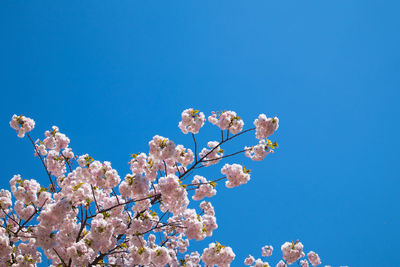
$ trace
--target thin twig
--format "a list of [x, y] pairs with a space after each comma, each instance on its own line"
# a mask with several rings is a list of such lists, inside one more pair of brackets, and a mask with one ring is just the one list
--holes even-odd
[[247, 132], [257, 129], [255, 128], [252, 128], [248, 129], [232, 136], [222, 141], [217, 145], [213, 148], [201, 158], [199, 159], [201, 160], [197, 161], [188, 169], [181, 175], [179, 176], [179, 180], [180, 179], [184, 176], [194, 168], [201, 162], [202, 162], [204, 158], [205, 158], [210, 154], [218, 147], [224, 143]]
[[218, 160], [222, 159], [236, 155], [240, 153], [247, 152], [245, 151], [251, 150], [251, 148], [249, 149], [245, 149], [231, 154], [223, 156], [218, 158], [210, 159], [203, 160], [203, 162], [206, 162]]
[[56, 254], [63, 264], [63, 266], [67, 266], [67, 265], [56, 250], [54, 247], [53, 250]]
[[193, 140], [195, 145], [195, 160], [197, 163], [197, 143], [195, 137], [196, 136], [192, 133]]
[[204, 184], [210, 184], [224, 179], [228, 177], [225, 176], [220, 178], [219, 178], [215, 180], [210, 181], [205, 183], [200, 183], [188, 184], [185, 186], [198, 186]]
[[40, 159], [45, 169], [51, 183], [51, 185], [52, 189], [51, 187], [52, 192], [55, 192], [55, 187], [53, 181], [51, 177], [51, 175], [47, 168], [45, 163], [36, 146], [29, 134], [30, 133], [25, 134], [27, 135], [33, 146], [36, 152], [36, 153]]
[[140, 199], [132, 199], [124, 202], [102, 210], [99, 210], [96, 214], [86, 217], [89, 219], [90, 219], [96, 216], [97, 214], [106, 212], [123, 205], [129, 204], [129, 203], [141, 201], [155, 197], [156, 198], [161, 196], [161, 194], [156, 194]]
[[95, 211], [99, 211], [100, 210], [98, 205], [97, 202], [94, 191], [93, 185], [91, 185], [91, 189], [95, 204], [97, 210]]

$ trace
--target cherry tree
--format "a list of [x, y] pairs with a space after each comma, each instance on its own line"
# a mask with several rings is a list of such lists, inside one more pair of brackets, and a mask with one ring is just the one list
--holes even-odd
[[[55, 126], [45, 132], [43, 139], [34, 140], [30, 134], [36, 123], [28, 117], [13, 115], [9, 125], [17, 131], [20, 138], [27, 137], [34, 148], [34, 155], [40, 159], [49, 182], [47, 187], [40, 185], [36, 180], [23, 178], [16, 174], [10, 181], [11, 192], [2, 188], [0, 192], [0, 266], [35, 266], [45, 257], [52, 266], [133, 266], [229, 266], [235, 258], [232, 248], [213, 241], [201, 252], [191, 250], [189, 244], [210, 237], [218, 227], [212, 203], [204, 200], [212, 197], [217, 193], [216, 186], [223, 182], [228, 189], [246, 184], [250, 179], [250, 171], [239, 163], [225, 164], [220, 168], [220, 177], [212, 180], [195, 173], [200, 169], [219, 164], [221, 160], [239, 154], [243, 154], [255, 161], [262, 161], [279, 146], [268, 138], [280, 127], [278, 117], [269, 118], [263, 113], [255, 119], [253, 128], [245, 129], [243, 120], [233, 111], [213, 112], [207, 120], [220, 129], [219, 141], [209, 141], [204, 149], [198, 146], [196, 135], [207, 121], [203, 112], [191, 108], [183, 111], [178, 126], [183, 133], [192, 136], [193, 148], [187, 148], [165, 137], [157, 135], [149, 142], [149, 152], [133, 154], [129, 162], [131, 172], [122, 178], [108, 161], [101, 162], [88, 155], [76, 155], [69, 146], [71, 140]], [[281, 267], [296, 263], [303, 267], [322, 264], [317, 253], [310, 251], [306, 257], [301, 241], [285, 242], [281, 247], [283, 259], [275, 265]], [[228, 154], [224, 149], [225, 143], [237, 140], [239, 135], [254, 132], [258, 143]], [[249, 255], [243, 263], [249, 266], [270, 266], [267, 261]], [[261, 248], [262, 257], [270, 257], [274, 248], [268, 245]]]

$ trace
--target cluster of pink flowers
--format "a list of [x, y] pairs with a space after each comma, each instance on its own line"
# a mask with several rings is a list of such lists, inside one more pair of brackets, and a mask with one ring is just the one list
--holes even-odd
[[198, 155], [203, 159], [202, 164], [205, 166], [209, 166], [213, 165], [218, 164], [220, 160], [223, 156], [224, 150], [220, 149], [219, 142], [215, 141], [208, 141], [207, 146], [211, 149], [203, 148], [200, 154]]
[[207, 213], [201, 216], [197, 214], [195, 209], [187, 209], [184, 213], [184, 217], [185, 219], [183, 225], [186, 229], [186, 234], [188, 239], [194, 239], [197, 241], [202, 240], [208, 236], [212, 235], [213, 230], [217, 229], [218, 225], [217, 225], [215, 216]]
[[250, 176], [249, 174], [250, 170], [247, 170], [242, 166], [238, 164], [234, 164], [230, 165], [231, 164], [225, 164], [221, 170], [222, 175], [223, 174], [227, 176], [228, 181], [225, 182], [227, 188], [230, 188], [239, 186], [243, 184], [245, 184], [250, 180]]
[[264, 138], [266, 138], [273, 134], [278, 128], [279, 126], [279, 120], [277, 117], [271, 118], [267, 118], [266, 114], [260, 114], [258, 118], [254, 122], [255, 127], [256, 125], [256, 138], [260, 140]]
[[295, 262], [299, 259], [305, 256], [305, 255], [303, 251], [303, 246], [301, 242], [296, 242], [285, 242], [281, 247], [281, 248], [283, 255], [283, 259], [285, 259], [289, 265]]
[[43, 143], [46, 148], [46, 149], [60, 151], [63, 149], [67, 148], [70, 142], [70, 139], [64, 134], [59, 132], [59, 128], [56, 126], [52, 126], [52, 130], [50, 131], [46, 131], [45, 134], [46, 138], [43, 141]]
[[0, 219], [4, 218], [6, 215], [12, 211], [11, 207], [12, 207], [11, 193], [7, 190], [1, 189], [0, 192], [0, 206], [3, 211], [4, 209], [4, 212], [0, 212]]
[[[232, 249], [217, 242], [209, 244], [202, 252], [190, 251], [190, 242], [202, 240], [211, 236], [218, 227], [212, 202], [191, 203], [190, 199], [199, 200], [216, 195], [217, 182], [226, 179], [225, 186], [231, 188], [247, 183], [250, 179], [249, 170], [237, 163], [226, 164], [221, 168], [222, 178], [211, 180], [199, 175], [191, 175], [197, 169], [217, 164], [226, 158], [243, 152], [253, 160], [261, 161], [278, 146], [267, 139], [278, 127], [278, 118], [268, 119], [262, 113], [254, 123], [259, 144], [225, 156], [220, 146], [238, 135], [255, 129], [243, 130], [243, 120], [233, 111], [214, 113], [207, 119], [223, 131], [221, 141], [211, 141], [199, 152], [195, 136], [204, 125], [205, 117], [203, 113], [191, 108], [183, 111], [179, 127], [184, 134], [193, 133], [194, 149], [187, 148], [157, 134], [149, 143], [149, 153], [134, 153], [129, 161], [130, 171], [122, 180], [110, 162], [95, 160], [87, 154], [76, 156], [69, 146], [71, 140], [55, 126], [45, 133], [45, 138], [34, 143], [35, 156], [40, 158], [50, 182], [50, 187], [43, 187], [35, 180], [22, 179], [20, 175], [15, 175], [10, 181], [11, 191], [0, 190], [0, 218], [3, 222], [0, 228], [0, 266], [36, 266], [44, 255], [52, 266], [103, 266], [106, 262], [111, 265], [126, 266], [177, 266], [198, 267], [203, 262], [205, 266], [229, 267], [235, 256]], [[276, 266], [286, 266], [304, 257], [301, 243], [287, 243], [282, 246], [283, 260]], [[18, 136], [22, 137], [34, 128], [35, 122], [27, 117], [13, 115], [10, 126], [18, 132]], [[265, 267], [270, 264], [250, 255], [245, 261], [246, 265]], [[310, 252], [307, 257], [311, 264], [318, 265], [321, 261], [316, 253]], [[262, 257], [271, 256], [273, 250], [272, 246], [263, 246]], [[300, 265], [309, 266], [305, 258]]]
[[262, 255], [263, 257], [267, 257], [271, 256], [273, 251], [273, 247], [269, 245], [265, 245], [267, 246], [262, 247]]
[[258, 142], [260, 143], [256, 145], [251, 147], [245, 147], [245, 155], [255, 161], [261, 161], [269, 154], [274, 152], [274, 150], [273, 149], [277, 147], [276, 143], [273, 144], [269, 139], [265, 140], [263, 139]]
[[[250, 255], [245, 259], [244, 263], [245, 265], [255, 267], [270, 267], [269, 263], [267, 262], [265, 262], [259, 258], [257, 260], [251, 255]], [[253, 264], [255, 265], [252, 265]]]
[[35, 121], [22, 115], [18, 116], [14, 114], [10, 122], [10, 126], [18, 132], [18, 137], [22, 138], [26, 135], [25, 134], [33, 130], [35, 125]]
[[195, 175], [192, 181], [192, 185], [196, 185], [199, 186], [195, 189], [195, 193], [192, 197], [193, 200], [200, 200], [206, 197], [211, 197], [215, 195], [216, 194], [215, 185], [216, 184], [208, 182], [206, 178], [198, 175]]
[[152, 141], [149, 142], [150, 152], [149, 150], [149, 155], [153, 157], [155, 159], [165, 160], [173, 156], [175, 151], [175, 143], [167, 138], [162, 137], [162, 136], [158, 135], [154, 136]]
[[90, 178], [90, 183], [95, 186], [100, 188], [109, 189], [116, 187], [120, 182], [120, 177], [117, 172], [116, 170], [111, 167], [111, 163], [106, 161], [103, 164], [99, 161], [94, 161], [89, 165], [88, 169], [90, 174], [91, 174]]
[[187, 149], [182, 145], [177, 145], [175, 151], [175, 160], [180, 164], [185, 167], [192, 163], [194, 160], [194, 154], [192, 150], [191, 149]]
[[[268, 267], [270, 266], [268, 262], [264, 262], [262, 259], [258, 258], [257, 260], [251, 255], [250, 255], [245, 259], [244, 264], [248, 266], [259, 267]], [[272, 255], [273, 247], [268, 245], [263, 247], [262, 248], [262, 256], [264, 257], [268, 257]], [[252, 265], [253, 264], [255, 265]]]
[[165, 177], [160, 178], [158, 184], [158, 190], [160, 191], [162, 200], [161, 209], [164, 212], [168, 210], [174, 214], [179, 214], [184, 212], [189, 204], [189, 200], [187, 196], [187, 192], [184, 187], [180, 186], [179, 178], [175, 174], [170, 174]]
[[[303, 246], [301, 242], [295, 241], [297, 242], [286, 242], [282, 245], [281, 249], [283, 254], [283, 260], [281, 260], [277, 263], [276, 267], [286, 267], [296, 262], [302, 267], [308, 267], [309, 265], [307, 259], [301, 259], [306, 256], [303, 251]], [[255, 260], [255, 258], [250, 254], [244, 261], [244, 265], [255, 267], [268, 267], [270, 266], [268, 262], [265, 262], [260, 259]], [[315, 252], [311, 251], [307, 254], [309, 260], [313, 266], [321, 265], [321, 261], [318, 255]], [[261, 248], [263, 257], [268, 257], [272, 255], [273, 247], [268, 245]]]
[[0, 228], [0, 259], [8, 259], [12, 253], [12, 248], [9, 244], [9, 240], [10, 242], [8, 235], [5, 228]]
[[192, 108], [183, 111], [181, 115], [182, 119], [183, 120], [179, 122], [179, 127], [184, 134], [190, 133], [197, 134], [202, 126], [204, 125], [205, 119], [204, 113], [199, 111]]
[[300, 260], [300, 266], [303, 267], [309, 267], [309, 264], [307, 260], [305, 258], [304, 260]]
[[208, 117], [208, 121], [213, 124], [217, 126], [222, 130], [229, 130], [232, 134], [236, 134], [242, 131], [244, 124], [243, 120], [233, 111], [224, 111], [217, 113], [212, 111], [212, 115]]
[[317, 265], [321, 264], [321, 261], [318, 254], [312, 251], [311, 250], [308, 254], [307, 252], [307, 256], [310, 262], [313, 266], [317, 266]]
[[216, 242], [217, 243], [213, 243], [209, 244], [209, 247], [204, 249], [201, 259], [208, 266], [212, 266], [217, 265], [215, 266], [225, 267], [230, 266], [230, 263], [234, 260], [235, 256], [234, 252], [233, 251], [230, 247], [224, 246]]
[[146, 177], [141, 174], [128, 174], [119, 186], [119, 193], [120, 191], [122, 197], [127, 198], [135, 199], [136, 198], [143, 198], [149, 194], [150, 187], [150, 183], [146, 178]]

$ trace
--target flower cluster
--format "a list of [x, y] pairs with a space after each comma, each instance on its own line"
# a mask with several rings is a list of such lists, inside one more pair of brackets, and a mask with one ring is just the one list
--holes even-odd
[[308, 254], [307, 252], [307, 256], [310, 262], [313, 266], [317, 266], [317, 265], [321, 264], [321, 261], [318, 254], [312, 251], [311, 250]]
[[192, 108], [183, 111], [181, 115], [182, 119], [183, 120], [179, 122], [179, 127], [184, 134], [190, 133], [197, 134], [202, 126], [204, 125], [205, 119], [204, 113], [199, 111]]
[[267, 118], [266, 114], [260, 114], [258, 118], [254, 122], [255, 127], [256, 125], [256, 138], [260, 140], [264, 138], [266, 138], [273, 134], [278, 128], [279, 126], [279, 120], [277, 117], [271, 118]]
[[262, 255], [263, 257], [267, 257], [271, 256], [273, 251], [273, 247], [269, 245], [262, 247]]
[[33, 130], [35, 126], [35, 121], [22, 115], [18, 116], [14, 114], [10, 122], [10, 126], [18, 132], [18, 137], [22, 138], [26, 135], [25, 134]]
[[218, 227], [215, 216], [207, 213], [201, 216], [197, 214], [194, 209], [187, 209], [184, 213], [184, 217], [185, 219], [183, 224], [186, 229], [186, 234], [189, 239], [194, 239], [198, 241], [203, 239], [208, 236], [211, 236], [213, 231]]
[[283, 255], [283, 259], [285, 259], [288, 264], [291, 264], [295, 262], [299, 259], [305, 256], [304, 252], [303, 251], [303, 246], [301, 242], [295, 241], [297, 242], [285, 242], [281, 247], [281, 248]]
[[165, 160], [173, 156], [175, 151], [175, 146], [174, 142], [168, 139], [158, 135], [154, 136], [152, 141], [149, 142], [150, 152], [149, 150], [149, 155], [153, 157], [155, 159]]
[[[245, 259], [244, 263], [245, 265], [255, 267], [270, 267], [269, 263], [262, 261], [259, 257], [256, 261], [255, 258], [251, 255], [250, 255]], [[255, 265], [252, 265], [253, 264]]]
[[206, 265], [208, 266], [212, 266], [216, 265], [217, 266], [224, 267], [229, 266], [232, 261], [234, 260], [235, 256], [232, 249], [230, 247], [224, 246], [216, 242], [217, 243], [213, 243], [209, 244], [209, 247], [204, 249], [203, 253], [201, 258]]
[[161, 210], [164, 212], [168, 210], [174, 214], [179, 214], [184, 212], [189, 203], [189, 200], [187, 196], [187, 192], [184, 187], [180, 186], [179, 178], [172, 174], [170, 174], [165, 177], [160, 178], [158, 184], [158, 190], [160, 191], [162, 200]]
[[273, 145], [271, 141], [267, 139], [268, 140], [263, 139], [259, 141], [259, 144], [252, 147], [245, 147], [245, 155], [255, 161], [261, 161], [269, 154], [274, 152], [274, 150], [272, 150], [278, 146], [275, 142]]
[[194, 154], [191, 149], [187, 149], [182, 145], [177, 145], [175, 149], [175, 160], [180, 164], [185, 167], [192, 163], [194, 160]]
[[[283, 260], [281, 260], [277, 263], [276, 267], [286, 267], [296, 262], [297, 262], [299, 266], [304, 267], [310, 266], [307, 260], [303, 251], [303, 246], [301, 242], [297, 241], [295, 242], [285, 242], [281, 247], [282, 252], [283, 256]], [[244, 265], [255, 267], [268, 267], [270, 266], [268, 262], [264, 262], [261, 258], [256, 260], [251, 254], [244, 261]], [[321, 263], [319, 256], [314, 251], [310, 251], [307, 255], [310, 262], [314, 266], [320, 265]], [[269, 245], [262, 247], [262, 257], [268, 257], [272, 255], [273, 247]]]
[[243, 120], [233, 111], [224, 111], [217, 113], [212, 111], [212, 115], [208, 117], [208, 121], [213, 124], [217, 126], [222, 130], [226, 130], [229, 129], [229, 130], [232, 134], [236, 134], [242, 131], [244, 124]]
[[214, 141], [208, 141], [207, 146], [211, 149], [203, 148], [200, 154], [198, 155], [203, 159], [201, 163], [205, 166], [208, 166], [218, 164], [220, 160], [223, 156], [224, 150], [220, 148], [219, 143], [220, 142]]
[[234, 164], [230, 165], [231, 164], [225, 164], [221, 170], [222, 175], [223, 174], [227, 176], [228, 181], [226, 181], [226, 187], [229, 188], [236, 187], [240, 185], [245, 184], [250, 180], [250, 170], [248, 170], [244, 167], [238, 164]]
[[208, 182], [206, 178], [198, 175], [195, 175], [192, 181], [192, 185], [194, 185], [198, 187], [195, 189], [195, 193], [192, 197], [193, 200], [200, 200], [206, 197], [210, 197], [215, 196], [216, 192], [215, 188], [216, 184], [212, 182]]

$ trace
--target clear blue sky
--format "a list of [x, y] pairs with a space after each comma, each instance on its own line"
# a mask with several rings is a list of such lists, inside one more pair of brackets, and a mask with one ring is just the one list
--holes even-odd
[[[188, 107], [195, 107], [208, 113], [214, 110], [236, 110], [249, 128], [259, 112], [279, 116], [281, 123], [275, 138], [281, 144], [276, 153], [257, 165], [240, 156], [228, 162], [240, 162], [252, 169], [252, 180], [245, 186], [230, 190], [218, 185], [219, 193], [213, 198], [219, 226], [214, 237], [195, 247], [201, 249], [209, 242], [216, 240], [232, 247], [237, 256], [233, 266], [242, 266], [244, 257], [251, 253], [257, 257], [261, 254], [260, 247], [271, 243], [276, 249], [270, 263], [276, 263], [282, 242], [300, 239], [308, 250], [318, 251], [324, 264], [358, 266], [400, 266], [398, 251], [400, 237], [399, 104], [400, 66], [399, 1], [338, 0], [334, 1], [226, 1], [53, 1], [0, 1], [0, 135], [3, 151], [0, 156], [2, 188], [9, 188], [8, 181], [15, 173], [47, 183], [46, 177], [38, 159], [33, 158], [29, 141], [19, 139], [8, 124], [13, 113], [28, 115], [36, 120], [35, 137], [41, 137], [44, 130], [55, 124], [71, 138], [75, 153], [88, 153], [100, 160], [110, 160], [122, 177], [129, 171], [127, 163], [130, 153], [148, 150], [147, 142], [155, 134], [170, 137], [178, 143], [191, 144], [190, 136], [182, 135], [177, 127], [181, 111]], [[202, 143], [220, 137], [217, 129], [208, 126], [199, 137]], [[240, 145], [256, 143], [253, 135], [240, 138]], [[202, 173], [210, 177], [219, 175], [218, 170]]]

